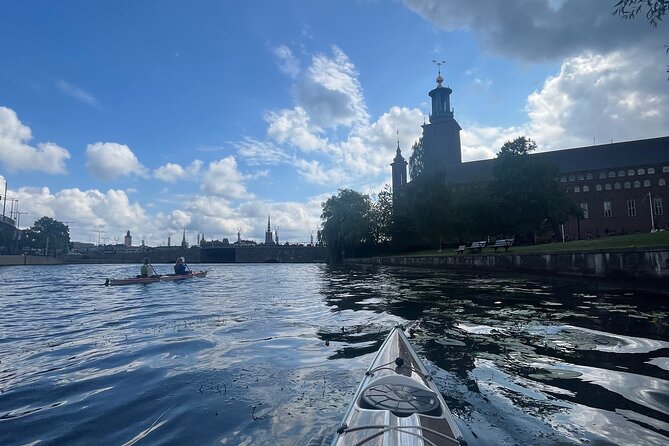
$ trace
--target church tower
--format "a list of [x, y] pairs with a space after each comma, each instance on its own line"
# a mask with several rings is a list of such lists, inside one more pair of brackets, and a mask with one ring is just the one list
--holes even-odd
[[392, 169], [392, 187], [393, 201], [395, 201], [398, 195], [407, 182], [407, 161], [402, 157], [399, 143], [399, 139], [398, 141], [395, 158], [393, 159], [393, 163], [390, 164]]
[[444, 80], [439, 69], [439, 73], [436, 79], [437, 87], [429, 92], [432, 105], [432, 111], [429, 117], [430, 124], [423, 124], [423, 165], [424, 172], [433, 172], [456, 166], [462, 163], [460, 133], [461, 128], [454, 118], [454, 113], [450, 105], [451, 88], [442, 86]]
[[267, 229], [265, 235], [265, 244], [268, 245], [272, 245], [274, 244], [273, 235], [271, 228], [270, 217], [268, 213], [268, 220]]

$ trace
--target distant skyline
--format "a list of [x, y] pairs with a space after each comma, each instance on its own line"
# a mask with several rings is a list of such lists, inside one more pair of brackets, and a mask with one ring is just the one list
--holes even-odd
[[169, 234], [178, 244], [185, 228], [190, 245], [201, 232], [208, 239], [235, 239], [239, 227], [243, 238], [263, 242], [269, 213], [282, 242], [307, 242], [320, 223], [321, 203], [342, 187], [375, 194], [390, 182], [390, 166], [398, 140], [407, 160], [430, 110], [428, 91], [434, 88], [437, 69], [432, 60], [446, 61], [441, 68], [462, 133], [463, 161], [492, 158], [505, 141], [524, 135], [536, 141], [541, 151], [669, 135], [669, 83], [667, 79], [669, 24], [650, 27], [642, 17], [627, 21], [611, 14], [615, 1], [550, 0], [398, 0], [235, 2], [124, 1], [106, 2], [37, 0], [5, 3], [0, 20], [0, 174], [8, 182], [10, 199], [18, 199], [23, 229], [44, 215], [69, 222], [72, 240], [97, 243], [100, 232], [107, 243], [121, 242], [129, 229], [135, 244], [166, 245]]

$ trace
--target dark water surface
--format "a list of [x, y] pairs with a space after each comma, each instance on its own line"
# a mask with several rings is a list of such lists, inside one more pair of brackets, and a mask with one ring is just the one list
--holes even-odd
[[469, 444], [669, 444], [669, 297], [636, 294], [591, 283], [547, 278], [453, 274], [428, 270], [373, 267], [330, 268], [323, 265], [260, 264], [256, 265], [208, 265], [209, 276], [179, 283], [103, 287], [104, 278], [133, 275], [139, 266], [115, 265], [20, 267], [0, 267], [0, 444], [140, 444], [307, 445], [328, 444], [372, 356], [392, 326], [399, 322], [414, 329], [413, 345], [434, 375]]

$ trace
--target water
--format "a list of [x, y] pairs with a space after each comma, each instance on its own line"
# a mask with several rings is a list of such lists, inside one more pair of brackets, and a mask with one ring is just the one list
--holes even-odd
[[19, 267], [0, 267], [0, 444], [115, 444], [327, 445], [376, 349], [395, 322], [411, 327], [413, 345], [432, 371], [469, 444], [631, 444], [660, 445], [669, 444], [669, 301], [666, 296], [640, 295], [583, 282], [560, 279], [444, 273], [440, 271], [375, 267], [332, 268], [322, 265], [259, 264], [255, 265], [207, 265], [208, 277], [176, 283], [103, 287], [104, 278], [133, 275], [139, 266], [119, 265]]

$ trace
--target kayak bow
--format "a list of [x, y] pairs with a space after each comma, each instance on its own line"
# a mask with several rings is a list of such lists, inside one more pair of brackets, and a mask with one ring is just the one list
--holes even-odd
[[420, 446], [453, 445], [458, 446], [467, 445], [450, 411], [432, 378], [419, 358], [399, 325], [391, 331], [379, 350], [361, 382], [332, 443], [333, 446], [365, 445], [390, 446], [411, 445]]

